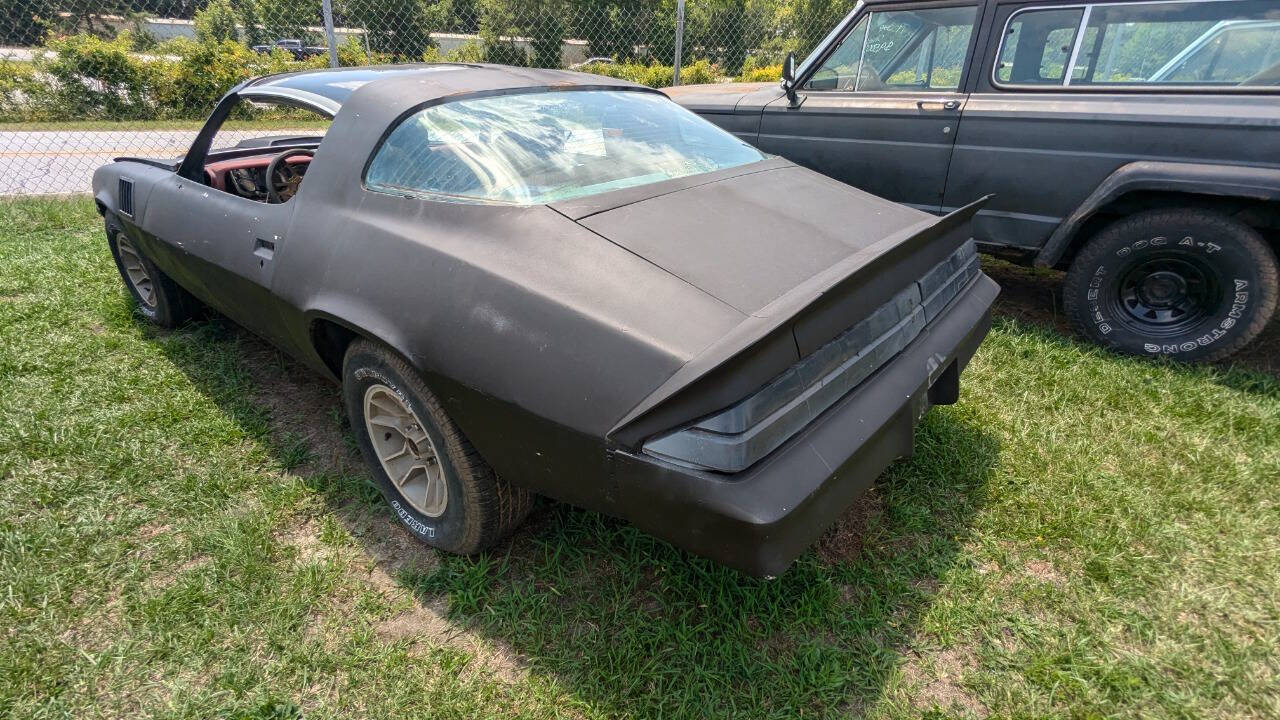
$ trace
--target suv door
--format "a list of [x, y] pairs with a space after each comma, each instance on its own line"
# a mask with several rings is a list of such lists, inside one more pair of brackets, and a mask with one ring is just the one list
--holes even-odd
[[877, 5], [854, 21], [843, 38], [829, 45], [820, 61], [810, 64], [814, 69], [798, 79], [801, 104], [792, 108], [784, 97], [764, 107], [758, 147], [885, 198], [934, 212], [941, 210], [948, 166], [965, 97], [962, 91], [963, 76], [974, 44], [975, 24], [980, 14], [977, 3]]

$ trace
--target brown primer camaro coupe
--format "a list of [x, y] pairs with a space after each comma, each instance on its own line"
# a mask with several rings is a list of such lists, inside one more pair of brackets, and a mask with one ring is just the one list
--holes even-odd
[[[939, 218], [878, 198], [754, 149], [646, 87], [580, 73], [455, 64], [305, 71], [246, 81], [222, 98], [185, 156], [172, 162], [121, 157], [94, 173], [94, 194], [119, 271], [142, 316], [162, 326], [178, 326], [203, 306], [214, 308], [341, 384], [349, 419], [378, 486], [403, 524], [426, 544], [471, 554], [499, 540], [523, 519], [535, 493], [623, 518], [684, 548], [755, 575], [779, 575], [895, 458], [912, 453], [914, 425], [931, 405], [956, 402], [960, 373], [988, 331], [997, 286], [980, 271], [969, 227], [973, 206]], [[223, 122], [243, 104], [312, 112], [327, 130], [223, 143]]]

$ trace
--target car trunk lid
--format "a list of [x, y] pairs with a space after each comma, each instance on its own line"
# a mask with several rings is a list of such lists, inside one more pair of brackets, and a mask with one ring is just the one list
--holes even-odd
[[[904, 228], [933, 222], [934, 217], [856, 190], [808, 170], [786, 163], [757, 172], [745, 173], [605, 209], [577, 218], [579, 224], [715, 297], [749, 316], [814, 276], [840, 264]], [[777, 194], [785, 187], [787, 196]]]

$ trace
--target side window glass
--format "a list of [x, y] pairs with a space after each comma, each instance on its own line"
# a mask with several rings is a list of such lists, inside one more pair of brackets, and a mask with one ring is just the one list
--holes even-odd
[[806, 88], [812, 90], [881, 91], [888, 90], [924, 90], [944, 91], [958, 89], [976, 17], [976, 6], [910, 11], [893, 11], [870, 14], [861, 21], [812, 77]]
[[1023, 11], [1014, 15], [1005, 32], [996, 68], [996, 82], [1007, 84], [1061, 85], [1083, 12], [1081, 8], [1062, 9]]
[[864, 48], [870, 15], [863, 18], [845, 37], [821, 66], [811, 76], [805, 87], [809, 90], [854, 90]]
[[239, 146], [264, 145], [275, 139], [285, 137], [299, 137], [318, 141], [326, 134], [331, 123], [331, 118], [319, 114], [313, 111], [279, 104], [241, 101], [215, 133], [211, 146], [213, 150], [231, 148]]
[[[1280, 86], [1280, 6], [1269, 0], [1229, 0], [1213, 2], [1160, 2], [1091, 5], [1082, 37], [1075, 37], [1083, 9], [1034, 10], [1016, 13], [1007, 25], [995, 74], [996, 83], [1016, 85], [1123, 86]], [[1039, 72], [1034, 54], [1026, 47], [1031, 43], [1040, 47]], [[1074, 56], [1075, 62], [1066, 78], [1060, 68]], [[1043, 28], [1057, 24], [1047, 33]]]
[[300, 189], [309, 166], [310, 156], [309, 152], [297, 152], [280, 160], [272, 168], [272, 159], [289, 149], [307, 151], [322, 141], [331, 123], [331, 118], [312, 110], [271, 102], [247, 101], [242, 97], [214, 135], [204, 169], [206, 186], [250, 200], [266, 203], [287, 203]]

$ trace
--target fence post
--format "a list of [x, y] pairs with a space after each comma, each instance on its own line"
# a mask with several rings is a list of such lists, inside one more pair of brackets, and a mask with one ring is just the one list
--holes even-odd
[[678, 86], [680, 83], [680, 73], [682, 61], [682, 49], [685, 18], [685, 0], [678, 0], [677, 4], [676, 27], [674, 54], [673, 86]]
[[334, 26], [332, 4], [332, 0], [322, 0], [322, 12], [330, 65], [333, 69], [339, 67], [336, 37]]

